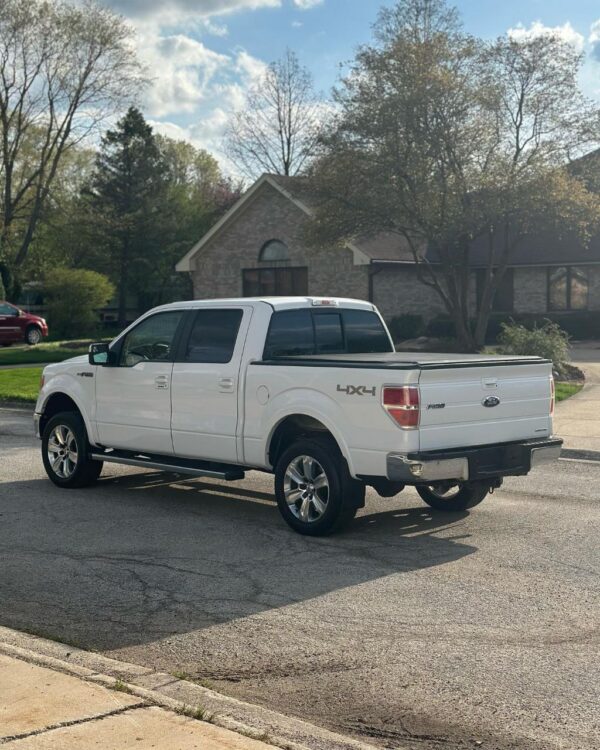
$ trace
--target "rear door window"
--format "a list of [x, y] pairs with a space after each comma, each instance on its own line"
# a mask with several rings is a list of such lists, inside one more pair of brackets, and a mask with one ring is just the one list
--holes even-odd
[[185, 362], [202, 363], [229, 363], [232, 358], [242, 317], [244, 311], [237, 309], [207, 309], [197, 311], [187, 345], [184, 358]]

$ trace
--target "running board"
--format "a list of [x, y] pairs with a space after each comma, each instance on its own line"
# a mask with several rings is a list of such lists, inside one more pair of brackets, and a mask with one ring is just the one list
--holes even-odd
[[94, 460], [146, 468], [177, 473], [187, 474], [192, 476], [216, 478], [228, 481], [235, 481], [244, 479], [245, 473], [240, 467], [175, 458], [171, 462], [170, 457], [128, 453], [117, 451], [110, 451], [108, 452], [92, 452], [89, 457]]

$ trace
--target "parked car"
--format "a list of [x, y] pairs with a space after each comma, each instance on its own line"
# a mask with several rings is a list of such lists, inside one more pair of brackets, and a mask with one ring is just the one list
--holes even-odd
[[19, 342], [24, 342], [31, 345], [35, 345], [41, 342], [42, 338], [48, 336], [48, 327], [44, 318], [26, 312], [7, 302], [0, 301], [0, 344], [4, 345], [8, 345]]
[[414, 485], [426, 504], [440, 511], [463, 511], [478, 504], [509, 475], [527, 475], [533, 466], [559, 458], [562, 441], [551, 434], [554, 396], [551, 362], [537, 357], [503, 357], [396, 353], [384, 322], [373, 304], [354, 300], [307, 298], [265, 298], [178, 303], [150, 310], [110, 344], [92, 344], [89, 355], [46, 367], [34, 417], [46, 473], [55, 484], [64, 488], [85, 486], [98, 479], [104, 461], [226, 480], [241, 480], [248, 469], [274, 473], [275, 494], [283, 519], [298, 532], [311, 535], [328, 534], [353, 517], [365, 501], [365, 486], [372, 486], [383, 497], [393, 497], [407, 485]]

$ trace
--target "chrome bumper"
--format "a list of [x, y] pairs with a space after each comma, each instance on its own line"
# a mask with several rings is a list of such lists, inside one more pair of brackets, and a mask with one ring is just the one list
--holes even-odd
[[34, 429], [34, 433], [37, 438], [41, 439], [40, 427], [40, 423], [42, 415], [41, 413], [35, 412], [34, 413], [33, 417]]
[[540, 440], [535, 440], [461, 448], [442, 451], [429, 451], [404, 454], [390, 453], [387, 457], [387, 478], [391, 481], [409, 484], [429, 483], [442, 480], [481, 481], [508, 476], [522, 476], [528, 474], [536, 466], [557, 460], [560, 456], [563, 441], [557, 437]]

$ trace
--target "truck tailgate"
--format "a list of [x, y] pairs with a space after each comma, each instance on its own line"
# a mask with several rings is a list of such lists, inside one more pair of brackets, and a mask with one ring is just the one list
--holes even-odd
[[420, 450], [426, 450], [481, 445], [550, 436], [552, 430], [551, 407], [551, 365], [541, 361], [514, 364], [480, 363], [472, 367], [467, 364], [459, 367], [427, 366], [421, 370], [419, 382], [421, 410], [420, 419]]

